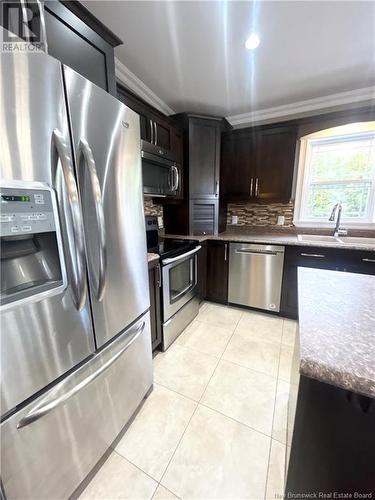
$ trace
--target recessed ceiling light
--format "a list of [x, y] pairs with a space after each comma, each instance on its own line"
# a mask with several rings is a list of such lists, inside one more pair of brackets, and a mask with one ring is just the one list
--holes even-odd
[[248, 38], [245, 43], [245, 45], [246, 49], [251, 50], [255, 49], [259, 46], [260, 42], [260, 39], [257, 33], [252, 33]]

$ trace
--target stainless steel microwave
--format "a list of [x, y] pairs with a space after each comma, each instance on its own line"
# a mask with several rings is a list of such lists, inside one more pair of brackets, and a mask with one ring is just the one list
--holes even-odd
[[181, 175], [180, 166], [174, 161], [165, 157], [162, 150], [158, 151], [149, 151], [149, 145], [144, 144], [142, 140], [142, 154], [143, 191], [145, 195], [158, 197], [175, 196], [178, 194], [180, 185]]

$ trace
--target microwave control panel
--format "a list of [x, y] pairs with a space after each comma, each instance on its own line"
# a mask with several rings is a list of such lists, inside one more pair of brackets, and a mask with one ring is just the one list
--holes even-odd
[[35, 234], [45, 232], [56, 231], [56, 227], [52, 199], [52, 191], [48, 188], [44, 189], [16, 188], [0, 186], [0, 236], [15, 236], [25, 234]]

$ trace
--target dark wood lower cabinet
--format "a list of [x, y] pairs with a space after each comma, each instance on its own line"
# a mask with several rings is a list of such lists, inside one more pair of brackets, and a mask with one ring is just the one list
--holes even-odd
[[209, 240], [207, 244], [206, 295], [206, 299], [209, 300], [226, 304], [228, 301], [228, 270], [229, 248], [229, 242]]
[[162, 336], [161, 307], [160, 293], [161, 281], [161, 273], [160, 266], [159, 262], [150, 262], [149, 265], [149, 280], [150, 302], [151, 306], [150, 309], [151, 331], [152, 350], [154, 350], [161, 344]]
[[[301, 376], [298, 390], [298, 394], [285, 494], [285, 498], [373, 498], [375, 490], [375, 476], [374, 472], [375, 456], [375, 400], [371, 398]], [[352, 496], [338, 496], [346, 494]]]
[[333, 270], [363, 274], [368, 274], [375, 275], [375, 252], [346, 249], [340, 249], [324, 247], [317, 247], [287, 246], [285, 252], [283, 278], [280, 315], [294, 319], [298, 319], [298, 299], [297, 276], [297, 267], [303, 267]]

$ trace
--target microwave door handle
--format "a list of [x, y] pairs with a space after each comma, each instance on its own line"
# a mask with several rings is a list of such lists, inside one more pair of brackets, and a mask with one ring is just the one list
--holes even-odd
[[178, 190], [179, 182], [179, 174], [178, 169], [174, 164], [172, 167], [173, 174], [174, 172], [173, 178], [174, 176], [174, 181], [172, 189], [173, 191], [177, 191]]
[[[74, 283], [70, 282], [75, 298], [74, 299], [75, 305], [78, 311], [82, 310], [86, 301], [87, 287], [85, 265], [85, 258], [84, 235], [83, 222], [77, 186], [73, 171], [71, 157], [62, 135], [58, 129], [55, 129], [52, 134], [52, 144], [56, 151], [60, 161], [63, 178], [67, 193], [71, 220], [72, 221], [74, 244], [69, 246], [65, 240], [65, 245], [68, 249], [71, 258], [75, 263], [72, 274]], [[65, 209], [59, 199], [59, 205], [65, 216]]]
[[154, 143], [153, 140], [154, 135], [153, 130], [153, 123], [151, 119], [149, 119], [150, 129], [150, 142], [153, 144]]
[[94, 285], [96, 298], [99, 302], [102, 301], [105, 289], [107, 261], [106, 235], [103, 203], [103, 199], [100, 184], [97, 173], [96, 165], [92, 151], [88, 143], [85, 139], [81, 138], [78, 150], [78, 157], [84, 156], [83, 157], [89, 173], [92, 193], [94, 201], [98, 239], [98, 250], [99, 260], [98, 279], [96, 279], [95, 275], [91, 276]]
[[172, 172], [172, 167], [170, 167], [168, 171], [168, 175], [167, 180], [169, 190], [172, 191], [172, 184], [171, 180]]
[[199, 245], [192, 250], [176, 257], [172, 258], [168, 258], [163, 260], [162, 263], [163, 266], [177, 262], [198, 252], [202, 247]]
[[156, 122], [154, 121], [153, 120], [154, 126], [154, 136], [155, 140], [154, 144], [157, 145], [158, 141], [157, 126]]
[[[143, 331], [145, 327], [145, 321], [134, 331], [130, 330], [127, 343], [113, 356], [98, 369], [72, 388], [58, 397], [48, 397], [44, 399], [32, 409], [23, 417], [20, 420], [17, 425], [17, 429], [20, 429], [38, 420], [65, 403], [96, 379], [104, 372], [112, 366], [137, 339]], [[58, 389], [64, 388], [65, 380], [58, 385], [53, 393], [55, 395]]]

